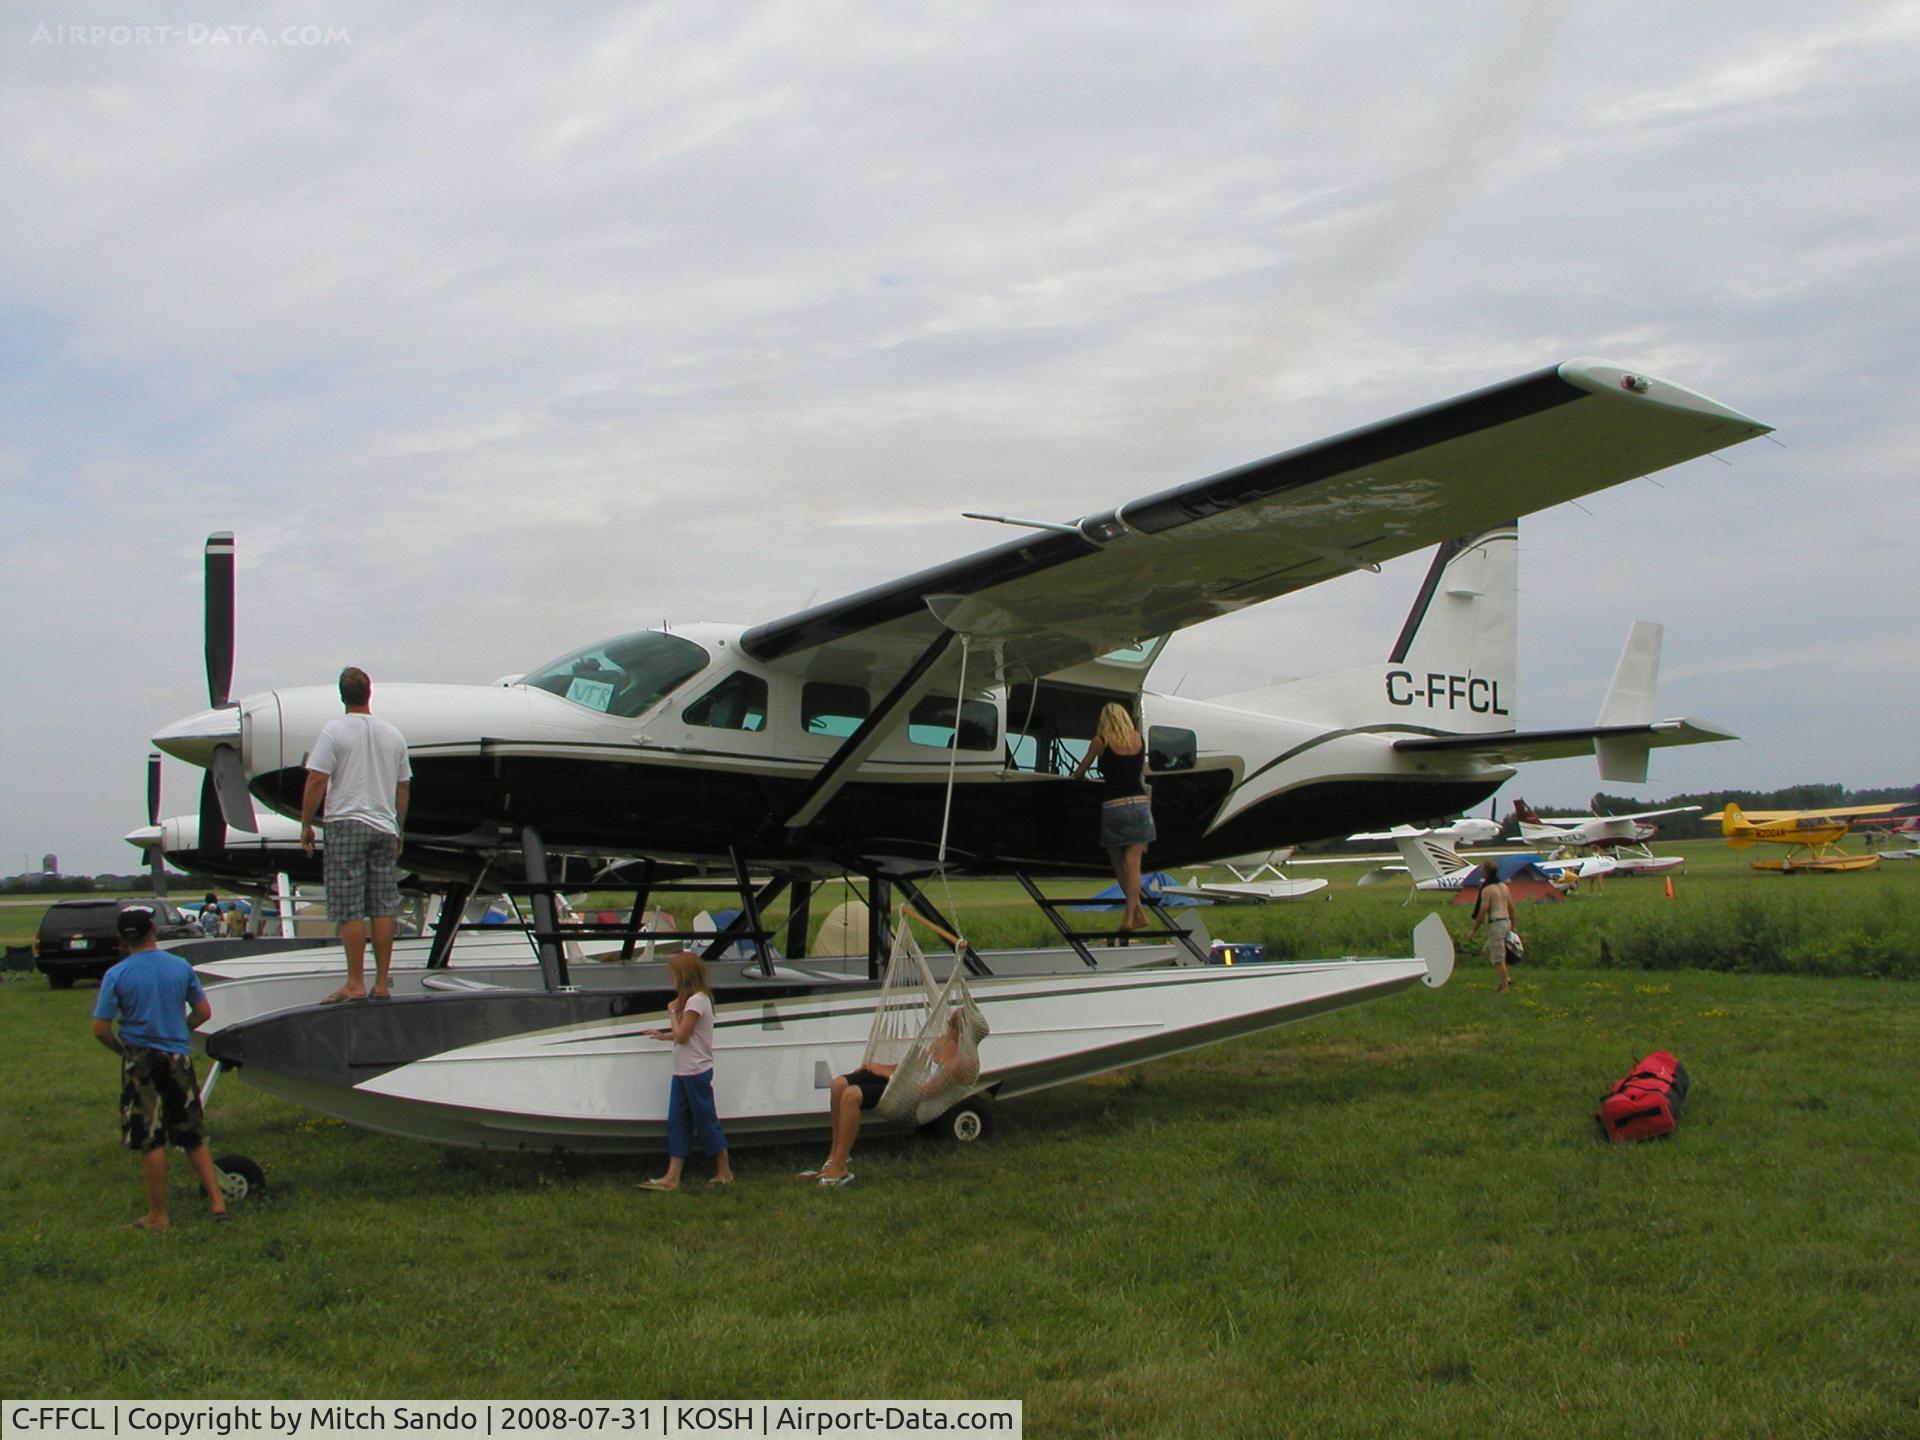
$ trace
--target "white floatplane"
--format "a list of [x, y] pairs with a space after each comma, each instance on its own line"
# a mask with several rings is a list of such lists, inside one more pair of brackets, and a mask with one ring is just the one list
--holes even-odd
[[[982, 1049], [981, 1092], [1006, 1095], [1242, 1033], [1435, 976], [1434, 945], [1415, 958], [1219, 969], [1169, 919], [1133, 939], [1168, 943], [1173, 966], [1148, 967], [1137, 943], [1112, 971], [1030, 877], [1099, 874], [1099, 784], [1068, 781], [1108, 700], [1131, 707], [1147, 737], [1159, 867], [1182, 867], [1466, 808], [1491, 796], [1523, 760], [1597, 755], [1603, 779], [1644, 780], [1651, 749], [1730, 738], [1727, 731], [1684, 719], [1635, 718], [1577, 729], [1515, 729], [1517, 517], [1754, 438], [1770, 427], [1681, 387], [1605, 361], [1569, 362], [1071, 522], [1029, 522], [1026, 536], [759, 626], [696, 624], [619, 636], [492, 686], [375, 684], [374, 708], [407, 735], [414, 775], [403, 866], [458, 887], [510, 864], [533, 896], [543, 990], [483, 989], [267, 1014], [211, 1037], [208, 1052], [270, 1089], [376, 1128], [464, 1142], [628, 1148], [656, 1137], [666, 1060], [634, 1036], [665, 1004], [664, 988], [586, 988], [569, 970], [549, 856], [639, 855], [644, 866], [726, 866], [737, 879], [740, 917], [704, 947], [710, 962], [744, 939], [758, 959], [722, 981], [721, 1112], [745, 1136], [776, 1138], [825, 1125], [825, 1074], [859, 1056], [886, 926], [876, 921], [860, 977], [813, 970], [806, 958], [808, 895], [824, 876], [861, 876], [875, 916], [889, 913], [885, 887], [939, 874], [1015, 875], [1068, 941], [1049, 975], [1003, 975], [985, 958], [970, 983], [994, 1030]], [[1147, 674], [1173, 631], [1437, 544], [1425, 583], [1385, 664], [1202, 701], [1146, 691]], [[333, 685], [275, 689], [232, 701], [232, 536], [209, 542], [209, 709], [157, 734], [160, 749], [206, 768], [202, 824], [255, 825], [253, 802], [297, 814], [313, 739], [340, 707]], [[761, 915], [789, 893], [787, 959], [776, 966]], [[650, 867], [634, 884], [635, 914], [658, 887]]]
[[1330, 882], [1322, 878], [1299, 879], [1286, 876], [1280, 867], [1293, 856], [1293, 846], [1255, 855], [1234, 857], [1217, 862], [1232, 876], [1232, 880], [1204, 879], [1195, 874], [1186, 885], [1160, 886], [1160, 894], [1208, 900], [1218, 903], [1287, 903], [1301, 900], [1326, 890]]
[[[1646, 844], [1660, 829], [1651, 821], [1675, 815], [1697, 813], [1701, 807], [1692, 805], [1629, 814], [1543, 817], [1535, 814], [1523, 799], [1514, 801], [1513, 814], [1523, 841], [1571, 850], [1587, 850], [1611, 858], [1614, 863], [1606, 873], [1628, 876], [1667, 875], [1684, 867], [1685, 856], [1655, 856]], [[1658, 635], [1652, 640], [1657, 665]], [[1629, 654], [1635, 646], [1629, 641]], [[1629, 658], [1623, 655], [1623, 667]]]

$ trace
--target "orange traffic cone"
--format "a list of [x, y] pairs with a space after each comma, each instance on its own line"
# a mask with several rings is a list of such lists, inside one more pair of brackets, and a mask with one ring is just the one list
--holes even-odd
[[1671, 875], [1665, 878], [1665, 898], [1670, 899], [1674, 898], [1674, 885]]

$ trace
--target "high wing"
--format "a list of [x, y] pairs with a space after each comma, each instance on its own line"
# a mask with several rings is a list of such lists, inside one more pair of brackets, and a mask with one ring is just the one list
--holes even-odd
[[1914, 802], [1890, 802], [1882, 805], [1874, 805], [1786, 811], [1760, 811], [1740, 810], [1740, 817], [1746, 821], [1758, 823], [1769, 823], [1778, 821], [1836, 819], [1854, 816], [1881, 815], [1907, 808]]
[[1607, 815], [1592, 814], [1583, 816], [1536, 816], [1532, 822], [1541, 826], [1576, 827], [1590, 822], [1621, 821], [1640, 821], [1687, 813], [1697, 813], [1703, 808], [1697, 804], [1649, 811]]
[[971, 673], [981, 684], [1045, 675], [1109, 652], [1649, 473], [1768, 432], [1770, 427], [1679, 386], [1607, 362], [1573, 361], [1140, 499], [747, 630], [740, 643], [750, 657], [817, 675], [909, 676], [913, 685], [957, 662], [942, 650], [956, 632], [978, 645]]

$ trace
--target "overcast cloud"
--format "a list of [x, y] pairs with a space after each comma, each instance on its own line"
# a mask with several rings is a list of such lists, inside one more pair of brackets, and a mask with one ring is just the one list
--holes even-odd
[[[963, 508], [1068, 518], [1561, 360], [1598, 355], [1650, 369], [1778, 426], [1781, 446], [1758, 441], [1524, 522], [1520, 722], [1531, 727], [1591, 720], [1630, 621], [1668, 626], [1661, 709], [1726, 723], [1744, 742], [1657, 755], [1649, 797], [1691, 788], [1914, 783], [1916, 390], [1920, 390], [1920, 4], [1477, 4], [806, 4], [487, 6], [266, 5], [242, 26], [192, 4], [14, 7], [0, 30], [1, 589], [12, 691], [0, 719], [0, 872], [55, 851], [68, 871], [132, 867], [149, 734], [204, 704], [198, 554], [209, 530], [239, 536], [239, 692], [323, 680], [351, 661], [382, 679], [485, 680], [659, 619], [763, 619], [1003, 540]], [[1179, 636], [1154, 681], [1198, 697], [1384, 657], [1426, 564], [1413, 557]], [[1590, 761], [1525, 771], [1506, 791], [1577, 804], [1598, 785]], [[193, 810], [199, 772], [168, 762], [168, 811]]]

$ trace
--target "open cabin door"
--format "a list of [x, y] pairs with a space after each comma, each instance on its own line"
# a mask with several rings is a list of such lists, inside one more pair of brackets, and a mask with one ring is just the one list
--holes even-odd
[[1048, 675], [1035, 682], [1021, 682], [1010, 687], [1007, 697], [1007, 768], [1038, 773], [1068, 774], [1084, 755], [1096, 731], [1101, 710], [1109, 701], [1123, 703], [1141, 721], [1140, 693], [1149, 670], [1170, 637], [1160, 636]]

